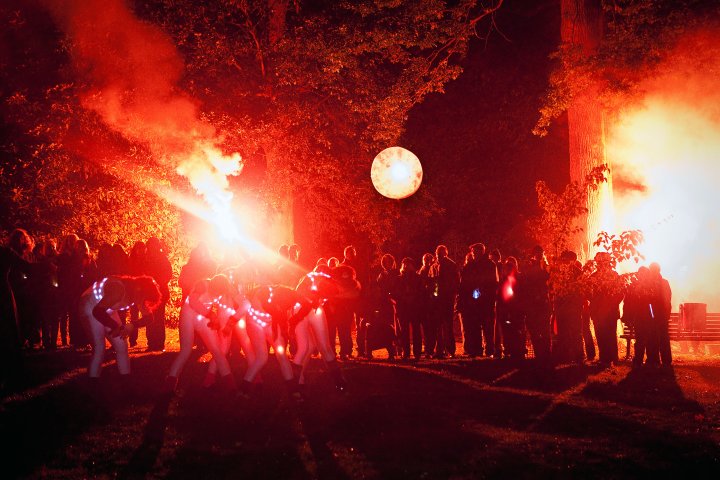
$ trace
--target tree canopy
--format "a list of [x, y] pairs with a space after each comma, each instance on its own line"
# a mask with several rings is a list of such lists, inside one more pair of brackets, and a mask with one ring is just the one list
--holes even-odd
[[[127, 2], [116, 0], [92, 7], [56, 2], [6, 2], [0, 9], [5, 26], [0, 54], [3, 95], [2, 179], [4, 230], [19, 225], [40, 233], [57, 234], [74, 231], [92, 241], [123, 239], [127, 244], [153, 233], [169, 240], [180, 232], [183, 213], [156, 193], [168, 189], [191, 192], [187, 180], [178, 175], [171, 151], [190, 136], [206, 136], [224, 155], [239, 151], [244, 161], [243, 173], [231, 179], [230, 188], [244, 198], [257, 198], [258, 216], [272, 215], [291, 199], [313, 236], [342, 242], [361, 235], [377, 246], [392, 233], [393, 220], [401, 211], [397, 202], [377, 198], [369, 179], [369, 166], [376, 152], [398, 141], [410, 109], [432, 92], [439, 92], [462, 71], [459, 64], [479, 23], [488, 20], [503, 1], [316, 1], [312, 2], [224, 0], [202, 4], [188, 0], [154, 0]], [[419, 221], [428, 218], [430, 201], [410, 212]], [[156, 125], [172, 131], [173, 135], [159, 134]]]
[[[612, 115], [642, 97], [642, 83], [648, 78], [661, 74], [659, 70], [680, 40], [701, 31], [716, 31], [720, 26], [720, 4], [713, 0], [595, 0], [602, 6], [604, 31], [596, 53], [587, 55], [576, 46], [561, 44], [551, 57], [556, 61], [556, 66], [550, 77], [550, 84], [534, 133], [545, 136], [552, 121], [567, 110], [575, 96], [584, 91], [591, 85], [601, 84], [599, 105]], [[694, 52], [690, 49], [685, 52], [694, 57], [696, 65], [701, 65], [705, 57], [702, 51], [709, 47], [700, 42]]]

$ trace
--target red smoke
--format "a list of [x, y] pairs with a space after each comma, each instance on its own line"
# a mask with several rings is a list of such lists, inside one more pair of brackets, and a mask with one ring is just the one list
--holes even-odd
[[237, 174], [241, 168], [239, 155], [224, 156], [218, 147], [219, 142], [214, 127], [199, 118], [198, 105], [177, 87], [185, 66], [171, 39], [158, 27], [137, 19], [122, 0], [84, 1], [49, 0], [47, 4], [68, 38], [73, 65], [79, 81], [81, 102], [84, 107], [97, 113], [108, 126], [133, 142], [139, 142], [148, 146], [158, 161], [186, 176], [211, 205], [228, 200], [226, 175]]

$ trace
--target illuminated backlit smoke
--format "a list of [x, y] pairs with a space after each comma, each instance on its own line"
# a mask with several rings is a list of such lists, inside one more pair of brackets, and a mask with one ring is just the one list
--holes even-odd
[[[719, 45], [707, 48], [708, 35], [699, 35], [683, 44], [672, 58], [672, 65], [659, 79], [645, 86], [648, 92], [642, 106], [626, 113], [613, 131], [608, 143], [608, 152], [613, 161], [615, 205], [618, 230], [642, 229], [646, 242], [639, 248], [646, 258], [645, 263], [658, 262], [673, 288], [673, 306], [686, 302], [707, 302], [709, 311], [718, 311], [720, 307], [720, 289], [716, 288], [720, 274], [720, 228], [717, 211], [720, 200], [720, 79], [717, 74], [720, 66]], [[691, 68], [685, 59], [689, 51], [708, 55], [707, 61], [702, 61], [703, 71]], [[697, 42], [705, 43], [704, 50], [697, 50]], [[634, 265], [625, 268], [638, 268]]]
[[[185, 177], [210, 207], [209, 211], [195, 208], [193, 212], [214, 223], [223, 237], [238, 241], [244, 235], [231, 210], [232, 193], [229, 189], [228, 177], [239, 174], [242, 167], [241, 156], [237, 153], [227, 154], [220, 149], [222, 142], [211, 123], [201, 120], [196, 102], [177, 87], [184, 70], [184, 64], [170, 38], [160, 28], [137, 19], [122, 0], [64, 2], [59, 0], [46, 3], [69, 38], [70, 52], [79, 82], [85, 86], [80, 95], [83, 107], [97, 113], [107, 126], [129, 140], [147, 145], [157, 162]], [[179, 199], [176, 194], [167, 196], [170, 201]]]

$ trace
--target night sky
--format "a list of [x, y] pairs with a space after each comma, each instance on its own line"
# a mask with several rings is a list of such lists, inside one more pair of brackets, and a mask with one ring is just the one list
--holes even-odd
[[418, 155], [424, 166], [423, 188], [428, 188], [447, 212], [436, 220], [426, 239], [418, 239], [412, 247], [430, 249], [434, 242], [458, 243], [458, 248], [480, 240], [516, 254], [523, 246], [519, 231], [525, 218], [536, 209], [535, 182], [542, 179], [558, 190], [568, 179], [567, 125], [562, 117], [554, 124], [548, 136], [541, 138], [532, 134], [552, 66], [549, 56], [560, 41], [560, 5], [557, 1], [509, 2], [496, 15], [497, 30], [487, 36], [485, 31], [479, 30], [481, 37], [475, 40], [464, 63], [465, 71], [458, 79], [448, 85], [445, 94], [434, 94], [410, 113], [404, 143]]

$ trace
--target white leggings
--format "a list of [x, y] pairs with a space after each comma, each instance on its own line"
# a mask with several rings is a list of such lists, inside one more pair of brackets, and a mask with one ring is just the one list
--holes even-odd
[[[233, 336], [236, 338], [246, 358], [248, 365], [255, 362], [255, 354], [247, 331], [246, 320], [247, 319], [243, 318], [234, 326], [231, 335], [224, 335], [221, 331], [217, 331], [218, 339], [221, 351], [226, 358], [231, 346]], [[213, 374], [217, 373], [217, 364], [213, 358], [209, 363], [208, 368], [208, 373]], [[230, 315], [220, 315], [219, 320], [222, 328], [224, 328]]]
[[330, 343], [326, 316], [323, 308], [319, 307], [311, 310], [296, 327], [295, 332], [297, 343], [297, 350], [292, 361], [297, 365], [302, 366], [306, 366], [313, 349], [317, 348], [325, 362], [330, 362], [335, 361], [335, 352]]
[[[118, 370], [121, 375], [126, 375], [130, 373], [130, 364], [128, 352], [128, 344], [126, 339], [120, 336], [114, 337], [110, 337], [111, 328], [107, 327], [95, 318], [92, 311], [98, 302], [94, 297], [94, 293], [85, 293], [80, 301], [79, 312], [82, 320], [85, 324], [90, 335], [92, 347], [92, 355], [88, 369], [89, 377], [96, 378], [100, 376], [106, 345], [105, 340], [107, 337], [115, 351]], [[120, 325], [121, 321], [116, 311], [111, 311], [110, 316]]]
[[[230, 366], [221, 347], [219, 339], [218, 331], [211, 329], [207, 326], [208, 319], [204, 317], [198, 320], [197, 315], [191, 307], [184, 305], [180, 315], [179, 335], [180, 345], [180, 351], [177, 357], [171, 366], [169, 374], [170, 377], [178, 377], [188, 359], [191, 355], [194, 343], [195, 336], [196, 332], [208, 349], [217, 365], [217, 369], [222, 377], [230, 374]], [[190, 311], [185, 311], [185, 309], [190, 309]]]
[[267, 362], [268, 358], [268, 345], [273, 345], [275, 356], [279, 364], [282, 376], [286, 380], [291, 380], [293, 377], [292, 367], [287, 356], [287, 340], [280, 334], [277, 340], [273, 343], [272, 334], [272, 328], [270, 324], [264, 327], [262, 327], [251, 320], [246, 323], [246, 330], [249, 340], [250, 348], [254, 353], [253, 357], [248, 356], [248, 367], [244, 377], [245, 381], [252, 382]]

